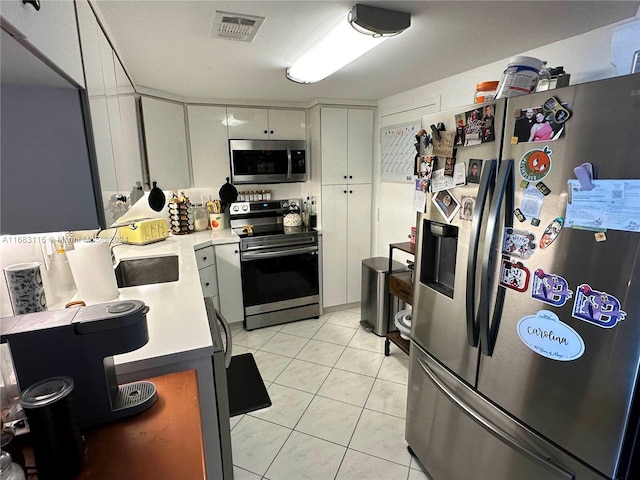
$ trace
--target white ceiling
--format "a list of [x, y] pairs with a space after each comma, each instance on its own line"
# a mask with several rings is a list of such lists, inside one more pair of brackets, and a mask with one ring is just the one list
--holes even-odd
[[[135, 85], [182, 97], [243, 102], [309, 102], [318, 98], [331, 99], [377, 100], [550, 43], [567, 38], [634, 16], [640, 1], [366, 1], [360, 3], [411, 13], [411, 27], [323, 81], [310, 85], [298, 85], [286, 79], [284, 69], [322, 37], [358, 1], [235, 1], [185, 0], [180, 1], [136, 0], [91, 0], [98, 6], [113, 41]], [[216, 10], [241, 14], [262, 16], [266, 18], [252, 43], [210, 38], [212, 20]]]

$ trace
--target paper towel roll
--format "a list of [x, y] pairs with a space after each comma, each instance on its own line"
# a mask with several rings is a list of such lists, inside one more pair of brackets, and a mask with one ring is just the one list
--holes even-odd
[[118, 297], [119, 293], [112, 263], [109, 245], [108, 241], [94, 241], [90, 242], [79, 242], [75, 244], [75, 249], [67, 251], [67, 256], [78, 292], [78, 298], [88, 304], [100, 303], [112, 300]]

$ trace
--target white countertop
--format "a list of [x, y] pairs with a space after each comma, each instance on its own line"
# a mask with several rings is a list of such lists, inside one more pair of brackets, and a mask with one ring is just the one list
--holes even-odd
[[211, 356], [213, 352], [212, 341], [205, 309], [194, 249], [207, 246], [239, 242], [239, 237], [229, 229], [215, 231], [211, 230], [178, 236], [170, 235], [166, 240], [142, 246], [132, 245], [117, 245], [113, 251], [117, 261], [128, 258], [177, 254], [179, 258], [179, 281], [118, 289], [120, 294], [117, 300], [135, 299], [143, 301], [150, 309], [147, 315], [149, 342], [141, 348], [134, 351], [114, 356], [117, 374], [123, 374], [162, 366], [205, 356]]

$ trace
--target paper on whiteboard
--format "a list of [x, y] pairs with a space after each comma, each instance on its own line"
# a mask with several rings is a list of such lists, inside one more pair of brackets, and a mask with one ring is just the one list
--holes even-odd
[[453, 176], [444, 176], [444, 169], [439, 169], [433, 172], [431, 183], [431, 191], [435, 193], [444, 190], [466, 185], [465, 162], [461, 162], [454, 165], [454, 169]]
[[591, 191], [583, 191], [578, 180], [568, 180], [568, 187], [569, 194], [565, 217], [565, 226], [572, 227], [584, 227], [596, 229], [607, 229], [640, 232], [640, 180], [591, 180], [594, 187]]

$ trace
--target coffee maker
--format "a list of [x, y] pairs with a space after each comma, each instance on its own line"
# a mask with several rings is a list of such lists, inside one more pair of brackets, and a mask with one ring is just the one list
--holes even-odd
[[37, 382], [51, 377], [62, 376], [72, 377], [75, 385], [73, 392], [80, 427], [86, 427], [142, 412], [152, 406], [156, 399], [156, 387], [152, 382], [142, 381], [118, 385], [112, 356], [136, 350], [146, 344], [149, 339], [146, 315], [149, 309], [141, 300], [124, 300], [89, 306], [39, 312], [3, 318], [0, 323], [0, 341], [9, 345], [19, 387], [23, 390]]

